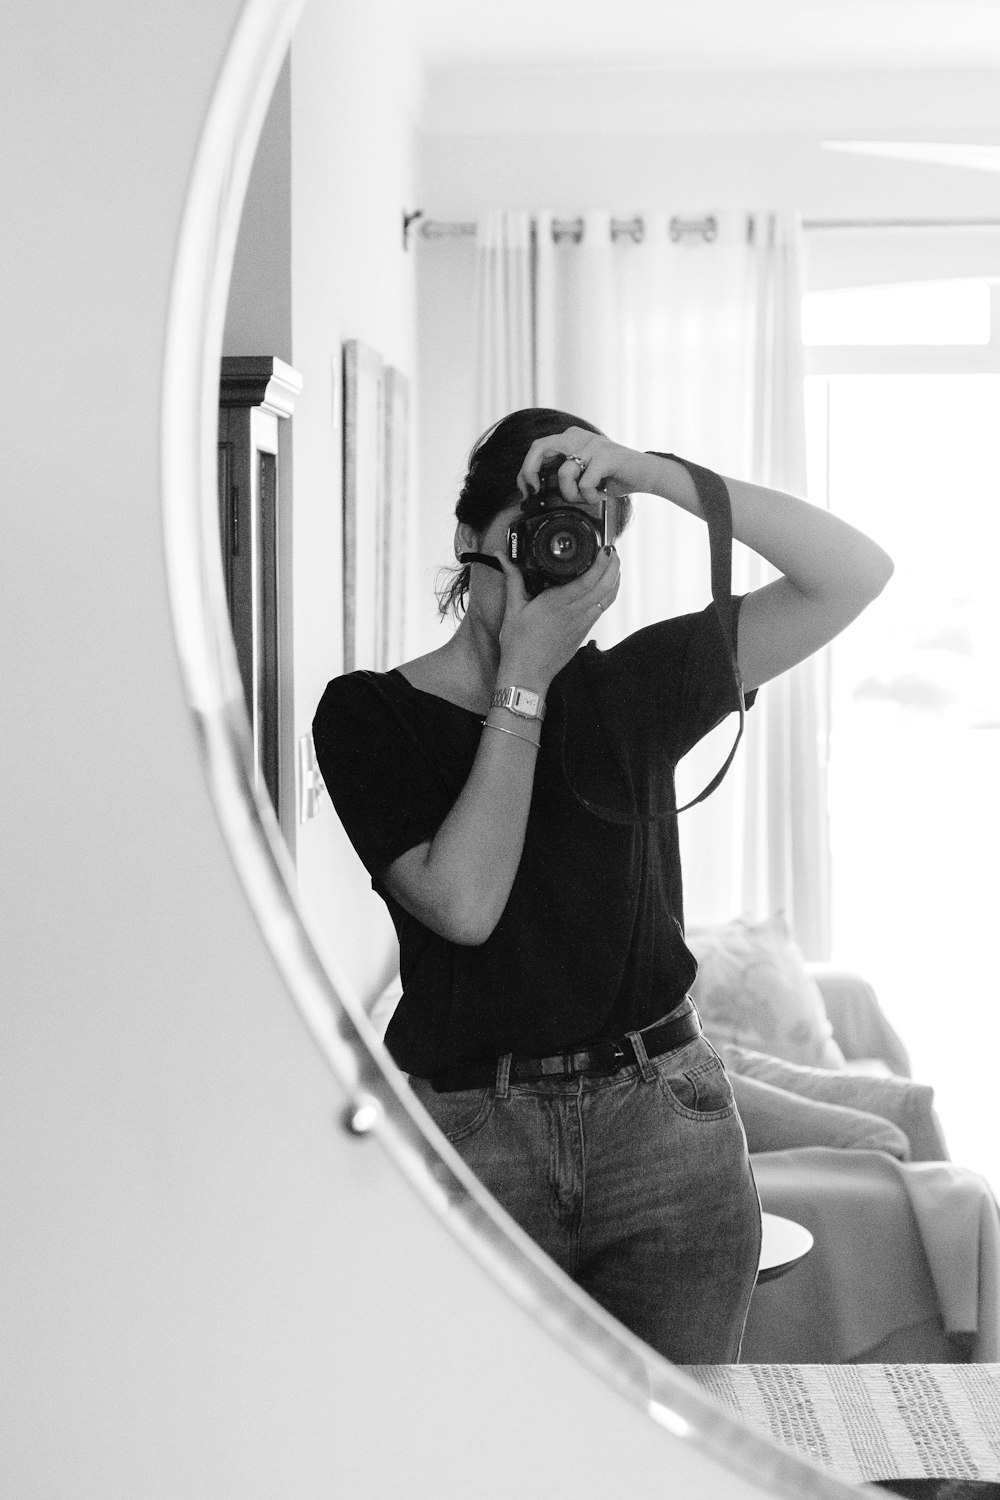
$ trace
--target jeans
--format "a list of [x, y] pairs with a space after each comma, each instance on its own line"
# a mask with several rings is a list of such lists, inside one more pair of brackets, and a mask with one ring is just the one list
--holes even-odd
[[[639, 1062], [607, 1077], [593, 1075], [510, 1084], [510, 1056], [499, 1059], [495, 1086], [437, 1094], [426, 1079], [410, 1078], [411, 1087], [436, 1124], [499, 1203], [566, 1273], [618, 1320], [667, 1359], [680, 1364], [736, 1363], [760, 1254], [760, 1206], [731, 1085], [720, 1057], [702, 1035], [650, 1062], [637, 1032], [631, 1034]], [[694, 1007], [689, 998], [674, 1014]]]

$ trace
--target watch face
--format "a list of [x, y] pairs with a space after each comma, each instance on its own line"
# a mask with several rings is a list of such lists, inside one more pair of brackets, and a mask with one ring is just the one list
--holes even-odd
[[493, 706], [506, 708], [510, 712], [529, 718], [541, 718], [544, 711], [541, 706], [539, 695], [534, 691], [513, 686], [495, 691], [492, 701]]

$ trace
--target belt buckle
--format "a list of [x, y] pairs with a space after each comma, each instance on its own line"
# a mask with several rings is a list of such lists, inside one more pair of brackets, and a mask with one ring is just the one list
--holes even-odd
[[626, 1060], [625, 1052], [619, 1043], [615, 1041], [605, 1041], [597, 1043], [590, 1051], [595, 1055], [595, 1065], [589, 1071], [598, 1076], [611, 1076], [621, 1069]]

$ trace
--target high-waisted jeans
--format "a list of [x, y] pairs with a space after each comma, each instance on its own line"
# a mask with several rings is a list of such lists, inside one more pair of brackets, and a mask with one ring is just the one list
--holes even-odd
[[[687, 1364], [737, 1362], [760, 1252], [760, 1209], [743, 1130], [724, 1064], [702, 1035], [650, 1062], [638, 1034], [632, 1034], [639, 1062], [613, 1075], [509, 1083], [510, 1058], [501, 1058], [493, 1087], [437, 1093], [426, 1079], [411, 1078], [411, 1087], [434, 1121], [495, 1198], [556, 1263], [618, 1320], [670, 1361]], [[694, 1005], [689, 999], [674, 1014]]]

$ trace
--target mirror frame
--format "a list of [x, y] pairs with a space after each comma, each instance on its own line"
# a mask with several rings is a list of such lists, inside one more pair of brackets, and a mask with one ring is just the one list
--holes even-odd
[[255, 792], [252, 740], [226, 607], [217, 522], [215, 457], [219, 375], [226, 305], [243, 203], [266, 112], [305, 0], [245, 0], [221, 68], [198, 145], [185, 203], [172, 279], [162, 380], [161, 465], [164, 541], [171, 610], [183, 681], [212, 801], [238, 877], [291, 998], [348, 1101], [341, 1123], [356, 1135], [373, 1135], [442, 1223], [506, 1292], [573, 1355], [678, 1440], [692, 1445], [722, 1469], [790, 1500], [842, 1500], [849, 1495], [886, 1493], [843, 1482], [745, 1427], [713, 1402], [693, 1380], [637, 1339], [581, 1291], [500, 1208], [430, 1121], [387, 1056], [352, 987], [322, 951], [297, 903], [295, 873], [270, 803]]

